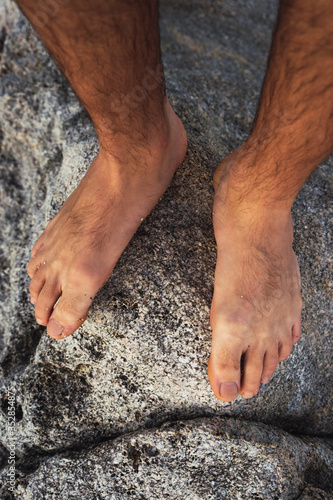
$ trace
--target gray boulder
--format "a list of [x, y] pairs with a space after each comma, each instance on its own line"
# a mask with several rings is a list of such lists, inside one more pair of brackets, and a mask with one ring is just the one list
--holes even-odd
[[23, 500], [38, 499], [80, 499], [85, 500], [106, 499], [119, 500], [131, 498], [140, 499], [158, 499], [167, 498], [171, 500], [186, 499], [196, 500], [225, 499], [233, 500], [254, 499], [268, 499], [273, 500], [302, 498], [307, 499], [332, 498], [333, 493], [332, 454], [318, 439], [304, 441], [285, 432], [262, 424], [218, 417], [163, 424], [160, 428], [125, 435], [83, 451], [59, 453], [42, 461], [37, 469], [17, 481], [17, 497]]
[[[275, 426], [290, 433], [324, 436], [332, 433], [332, 349], [329, 336], [332, 319], [332, 258], [330, 253], [332, 209], [330, 203], [332, 157], [323, 163], [304, 186], [294, 206], [295, 244], [303, 278], [304, 311], [302, 337], [287, 360], [280, 364], [269, 384], [252, 400], [238, 399], [230, 404], [219, 402], [211, 392], [206, 371], [210, 348], [209, 310], [212, 294], [216, 253], [211, 217], [213, 194], [212, 175], [218, 161], [247, 137], [254, 116], [269, 47], [270, 34], [276, 10], [276, 2], [195, 1], [187, 2], [163, 2], [161, 6], [162, 45], [168, 94], [188, 133], [189, 149], [186, 158], [161, 202], [141, 226], [122, 256], [110, 279], [93, 303], [87, 320], [74, 335], [63, 341], [52, 340], [35, 321], [28, 291], [29, 280], [25, 270], [33, 243], [79, 181], [96, 153], [98, 146], [92, 125], [81, 105], [28, 23], [11, 0], [2, 0], [0, 7], [0, 182], [1, 210], [0, 399], [1, 444], [9, 446], [6, 409], [8, 388], [16, 390], [16, 446], [23, 470], [31, 458], [52, 452], [54, 458], [42, 461], [40, 468], [32, 474], [22, 498], [32, 498], [40, 476], [49, 468], [55, 474], [61, 450], [83, 449], [81, 459], [68, 450], [72, 476], [83, 489], [84, 478], [79, 480], [79, 460], [88, 460], [87, 446], [107, 440], [94, 463], [101, 467], [126, 440], [112, 441], [116, 437], [132, 431], [142, 446], [152, 438], [166, 446], [166, 431], [158, 430], [164, 423], [195, 418], [198, 424], [185, 424], [183, 454], [194, 452], [189, 440], [193, 429], [210, 447], [209, 422], [226, 422], [225, 417], [240, 418], [248, 430], [254, 421]], [[297, 463], [296, 443], [303, 443], [290, 435], [284, 442], [284, 451], [276, 463], [286, 470], [288, 452]], [[180, 455], [165, 454], [165, 463], [172, 459], [180, 481], [184, 475], [184, 485], [190, 476]], [[302, 458], [298, 467], [297, 491], [301, 492], [308, 459]], [[214, 474], [224, 478], [226, 463], [217, 462]], [[167, 488], [171, 468], [166, 464], [162, 488]], [[169, 490], [157, 490], [173, 495], [174, 483], [169, 481]], [[236, 469], [247, 470], [247, 465], [238, 460]], [[287, 436], [283, 432], [267, 429], [268, 434]], [[124, 461], [123, 471], [134, 472]], [[249, 496], [233, 496], [224, 498], [257, 498]], [[199, 454], [193, 460], [199, 470]], [[311, 488], [322, 487], [314, 479]], [[198, 475], [193, 495], [199, 490]], [[109, 479], [116, 489], [117, 479]], [[157, 431], [144, 431], [155, 426]]]

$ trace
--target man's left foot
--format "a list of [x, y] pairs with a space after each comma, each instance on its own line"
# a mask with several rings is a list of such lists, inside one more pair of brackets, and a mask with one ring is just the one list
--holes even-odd
[[[219, 165], [214, 177], [215, 195], [213, 220], [218, 253], [215, 277], [215, 285], [211, 313], [212, 341], [212, 350], [208, 366], [209, 380], [214, 393], [220, 399], [226, 402], [233, 401], [239, 394], [248, 399], [257, 394], [261, 383], [267, 383], [272, 375], [278, 363], [288, 357], [294, 344], [300, 338], [302, 302], [300, 292], [300, 274], [296, 256], [292, 248], [293, 226], [290, 209], [286, 210], [280, 207], [265, 206], [260, 202], [254, 202], [255, 197], [234, 187], [238, 177], [234, 168], [241, 169], [241, 163], [246, 160], [241, 151], [236, 150]], [[241, 373], [241, 361], [243, 357], [243, 373]]]

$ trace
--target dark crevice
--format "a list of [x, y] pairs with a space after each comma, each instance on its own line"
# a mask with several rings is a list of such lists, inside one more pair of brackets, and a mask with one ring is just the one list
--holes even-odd
[[3, 140], [4, 138], [3, 131], [0, 126], [0, 155], [2, 151], [2, 148]]
[[2, 445], [0, 445], [0, 470], [6, 467], [9, 455], [9, 453], [7, 449]]
[[[16, 336], [12, 335], [11, 345], [7, 347], [7, 349], [0, 362], [0, 365], [3, 371], [3, 375], [6, 379], [15, 368], [15, 372], [22, 371], [29, 364], [30, 360], [38, 346], [40, 339], [44, 331], [44, 327], [40, 326], [36, 326], [29, 334], [21, 334]], [[26, 332], [26, 329], [22, 330]]]
[[1, 59], [1, 54], [3, 51], [5, 40], [7, 36], [7, 33], [5, 27], [3, 26], [0, 31], [0, 61]]
[[333, 478], [333, 473], [332, 469], [327, 466], [323, 460], [311, 464], [305, 469], [304, 474], [304, 480], [307, 484], [320, 489], [327, 492], [332, 492]]

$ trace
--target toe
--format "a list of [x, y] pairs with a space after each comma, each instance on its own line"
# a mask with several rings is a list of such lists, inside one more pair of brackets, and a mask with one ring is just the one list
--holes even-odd
[[299, 318], [295, 323], [293, 326], [292, 331], [292, 343], [294, 344], [298, 342], [300, 338], [301, 334], [301, 318]]
[[231, 339], [233, 338], [223, 338], [223, 336], [219, 336], [213, 335], [212, 350], [208, 365], [208, 373], [210, 384], [215, 395], [220, 399], [226, 402], [231, 402], [239, 395], [240, 381], [240, 364], [242, 353], [242, 348], [240, 343]]
[[30, 295], [30, 299], [32, 304], [36, 304], [39, 294], [43, 287], [45, 282], [45, 274], [42, 272], [38, 272], [34, 274], [34, 275], [29, 286]]
[[50, 336], [56, 339], [62, 339], [72, 334], [84, 321], [94, 296], [93, 292], [89, 293], [85, 292], [80, 293], [76, 291], [76, 293], [63, 291], [59, 301], [56, 306], [51, 315], [47, 325], [47, 331]]
[[40, 259], [37, 259], [35, 255], [34, 257], [31, 258], [27, 266], [27, 272], [30, 278], [32, 279], [37, 271], [40, 265]]
[[40, 292], [36, 303], [35, 310], [35, 314], [36, 320], [38, 324], [46, 326], [48, 322], [50, 315], [52, 314], [53, 308], [61, 293], [60, 287], [54, 283], [49, 284], [46, 282]]
[[43, 245], [44, 238], [45, 236], [45, 232], [43, 232], [43, 234], [38, 238], [31, 251], [31, 257], [35, 257], [35, 256], [39, 251]]
[[257, 394], [260, 384], [261, 377], [263, 369], [264, 352], [262, 352], [258, 347], [252, 346], [246, 350], [244, 357], [244, 364], [242, 380], [241, 387], [241, 394], [245, 399], [252, 398], [256, 394]]
[[293, 344], [292, 340], [291, 331], [290, 333], [284, 340], [280, 342], [279, 347], [279, 362], [284, 360], [289, 357], [290, 354], [292, 350]]
[[271, 377], [275, 370], [279, 360], [278, 357], [278, 350], [277, 346], [267, 350], [264, 357], [263, 368], [263, 369], [261, 377], [261, 383], [266, 384], [268, 383]]
[[36, 255], [30, 259], [30, 260], [27, 267], [27, 272], [30, 278], [33, 279], [36, 273], [45, 270], [46, 262], [44, 257], [46, 257], [40, 253], [40, 254]]

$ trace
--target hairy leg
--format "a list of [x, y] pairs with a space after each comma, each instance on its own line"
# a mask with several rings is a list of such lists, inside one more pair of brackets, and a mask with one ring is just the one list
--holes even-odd
[[[301, 336], [301, 318], [300, 274], [296, 256], [292, 248], [293, 234], [291, 207], [304, 182], [314, 169], [333, 150], [333, 4], [328, 0], [281, 0], [279, 13], [257, 115], [251, 134], [243, 146], [234, 151], [218, 166], [215, 177], [214, 227], [218, 250], [214, 294], [211, 311], [212, 347], [208, 371], [211, 385], [216, 396], [224, 401], [231, 401], [240, 394], [249, 399], [259, 391], [260, 383], [267, 383], [279, 362], [289, 356], [293, 345]], [[241, 375], [241, 360], [243, 356], [244, 368]]]
[[182, 125], [166, 99], [160, 53], [157, 0], [61, 0], [36, 3], [32, 0], [18, 0], [19, 6], [35, 27], [90, 115], [97, 133], [100, 150], [78, 187], [70, 196], [54, 219], [50, 222], [32, 250], [32, 257], [28, 265], [28, 273], [31, 279], [30, 290], [37, 322], [47, 326], [48, 333], [55, 338], [63, 338], [74, 332], [83, 322], [93, 298], [109, 277], [119, 257], [141, 222], [155, 206], [167, 187], [176, 169], [183, 160], [186, 149], [186, 136]]

